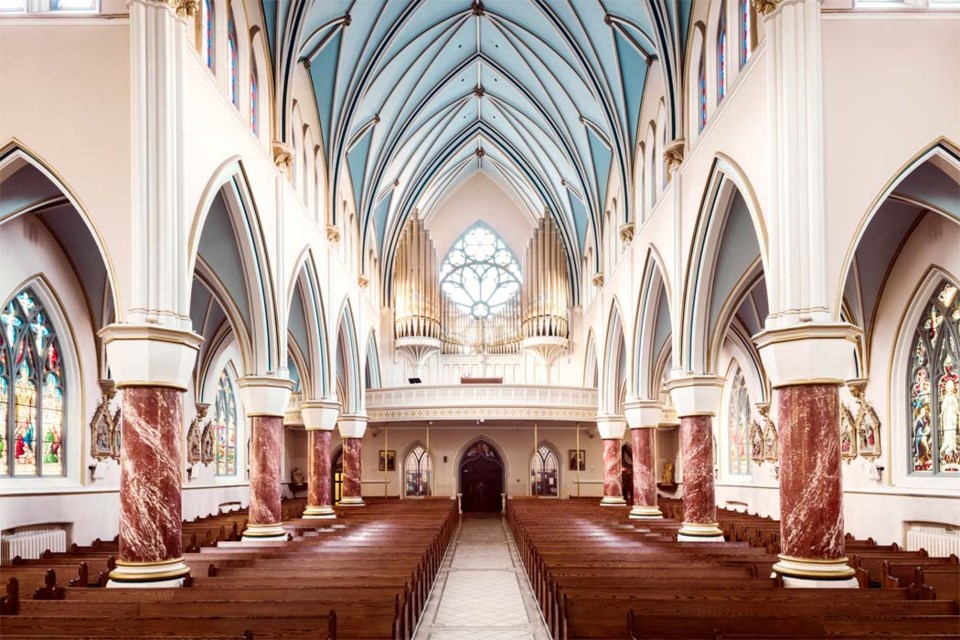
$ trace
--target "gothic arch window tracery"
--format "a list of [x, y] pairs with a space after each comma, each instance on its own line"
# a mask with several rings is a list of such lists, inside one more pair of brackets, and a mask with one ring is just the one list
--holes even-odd
[[520, 289], [522, 278], [520, 266], [513, 253], [503, 240], [485, 224], [477, 223], [465, 232], [447, 254], [441, 266], [440, 275], [441, 290], [455, 303], [476, 318], [485, 318], [489, 316], [517, 295]]
[[229, 83], [229, 96], [231, 101], [234, 105], [239, 107], [240, 101], [240, 72], [238, 40], [236, 24], [232, 10], [228, 12], [227, 32], [228, 61]]
[[556, 455], [550, 447], [544, 444], [539, 446], [532, 458], [530, 470], [532, 486], [531, 494], [537, 496], [557, 497], [559, 493], [558, 470], [559, 466]]
[[910, 432], [908, 440], [911, 450], [910, 472], [937, 475], [960, 474], [960, 373], [960, 298], [957, 285], [943, 280], [926, 304], [913, 336], [907, 384]]
[[65, 388], [62, 357], [58, 336], [42, 303], [29, 286], [16, 294], [0, 311], [0, 413], [4, 425], [0, 435], [0, 476], [61, 476], [65, 475], [63, 439]]
[[215, 476], [235, 476], [237, 471], [237, 402], [233, 383], [229, 372], [226, 368], [221, 372], [218, 382], [214, 416], [215, 450]]
[[405, 483], [405, 495], [409, 497], [421, 497], [430, 495], [432, 475], [432, 463], [429, 455], [424, 447], [417, 445], [407, 455], [404, 463]]
[[722, 101], [726, 94], [728, 77], [727, 35], [726, 4], [721, 4], [718, 26], [717, 37], [717, 79], [718, 83], [717, 92], [718, 97], [716, 102]]

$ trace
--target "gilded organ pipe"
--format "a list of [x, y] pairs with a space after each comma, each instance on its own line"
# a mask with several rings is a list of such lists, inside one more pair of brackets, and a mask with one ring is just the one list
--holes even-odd
[[546, 337], [568, 338], [568, 319], [569, 285], [564, 249], [556, 223], [548, 216], [543, 216], [526, 250], [527, 273], [524, 278], [524, 284], [527, 289], [522, 299], [525, 307], [522, 311], [522, 334], [523, 338]]
[[428, 304], [428, 300], [439, 300], [439, 283], [436, 273], [436, 252], [431, 239], [418, 218], [413, 216], [405, 227], [397, 251], [394, 273], [394, 292], [395, 330], [396, 338], [415, 337], [440, 338], [440, 315], [438, 305]]

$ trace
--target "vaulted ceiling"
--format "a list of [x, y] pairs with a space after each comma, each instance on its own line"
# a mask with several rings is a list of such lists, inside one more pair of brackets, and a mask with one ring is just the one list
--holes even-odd
[[649, 64], [657, 58], [664, 64], [671, 104], [688, 17], [690, 0], [321, 0], [262, 0], [279, 81], [279, 113], [288, 113], [293, 71], [299, 63], [307, 66], [316, 100], [328, 173], [331, 208], [341, 185], [350, 184], [361, 222], [364, 248], [377, 244], [387, 275], [399, 230], [414, 210], [425, 216], [453, 190], [478, 171], [483, 171], [534, 215], [555, 215], [566, 244], [571, 273], [576, 275], [587, 234], [598, 234], [611, 173], [628, 185], [639, 128], [638, 118]]

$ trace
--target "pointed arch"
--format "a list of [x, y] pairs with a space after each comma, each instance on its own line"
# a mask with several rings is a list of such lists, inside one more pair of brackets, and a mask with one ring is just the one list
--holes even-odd
[[404, 484], [403, 495], [407, 497], [424, 497], [432, 494], [433, 482], [433, 466], [432, 455], [423, 443], [418, 440], [410, 444], [404, 453], [403, 460], [403, 478]]
[[361, 365], [359, 358], [359, 347], [356, 335], [356, 326], [350, 301], [346, 299], [339, 315], [336, 354], [336, 376], [343, 389], [343, 396], [341, 403], [343, 414], [356, 414], [360, 412], [362, 404]]
[[639, 399], [658, 399], [662, 382], [655, 374], [659, 358], [665, 345], [669, 343], [674, 329], [674, 314], [670, 307], [671, 294], [662, 258], [655, 245], [650, 244], [643, 270], [634, 326], [633, 355], [633, 371], [634, 385], [632, 389]]
[[715, 159], [704, 194], [687, 261], [687, 275], [684, 287], [682, 314], [681, 356], [677, 361], [685, 370], [694, 373], [712, 372], [716, 365], [714, 358], [717, 328], [721, 326], [721, 321], [734, 312], [745, 285], [758, 273], [767, 273], [767, 235], [762, 216], [752, 187], [739, 167], [728, 157], [718, 154]]
[[598, 389], [599, 381], [599, 374], [597, 350], [595, 335], [592, 328], [588, 332], [583, 375], [583, 387]]
[[484, 442], [488, 444], [496, 453], [503, 467], [504, 477], [505, 482], [504, 489], [508, 490], [506, 479], [512, 477], [510, 470], [510, 462], [506, 454], [506, 450], [502, 443], [487, 434], [481, 432], [466, 441], [457, 451], [454, 458], [456, 462], [455, 469], [457, 477], [457, 491], [461, 491], [460, 482], [460, 475], [459, 471], [465, 460], [467, 452], [477, 443]]
[[560, 463], [561, 458], [557, 447], [547, 440], [541, 440], [529, 458], [529, 474], [531, 482], [531, 495], [546, 497], [560, 497], [562, 465]]
[[[258, 211], [253, 199], [243, 164], [236, 156], [224, 162], [213, 175], [202, 192], [197, 205], [188, 245], [188, 278], [193, 279], [199, 260], [207, 262], [235, 303], [244, 321], [252, 351], [252, 359], [244, 364], [248, 373], [267, 373], [286, 361], [279, 353], [278, 325], [271, 269], [267, 257], [266, 244]], [[188, 299], [183, 306], [189, 307]]]
[[301, 370], [301, 387], [305, 399], [319, 399], [328, 397], [331, 392], [330, 353], [327, 331], [328, 324], [322, 294], [317, 276], [315, 259], [312, 249], [306, 247], [295, 262], [294, 280], [287, 288], [289, 296], [286, 302], [289, 334], [293, 337], [303, 356], [307, 366], [306, 371]]
[[627, 383], [628, 374], [627, 355], [626, 351], [623, 318], [618, 300], [614, 299], [611, 305], [606, 328], [603, 369], [603, 377], [601, 389], [603, 410], [612, 414], [618, 414], [622, 412], [622, 396], [624, 383]]
[[366, 389], [378, 388], [382, 386], [381, 379], [381, 374], [379, 358], [379, 351], [377, 345], [375, 329], [371, 329], [367, 338], [365, 359], [366, 361], [364, 387]]

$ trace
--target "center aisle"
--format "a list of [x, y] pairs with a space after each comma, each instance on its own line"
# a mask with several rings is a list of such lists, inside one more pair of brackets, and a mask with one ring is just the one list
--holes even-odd
[[550, 636], [541, 616], [525, 573], [519, 559], [512, 535], [500, 515], [476, 515], [464, 514], [462, 523], [445, 559], [413, 640], [549, 640]]

